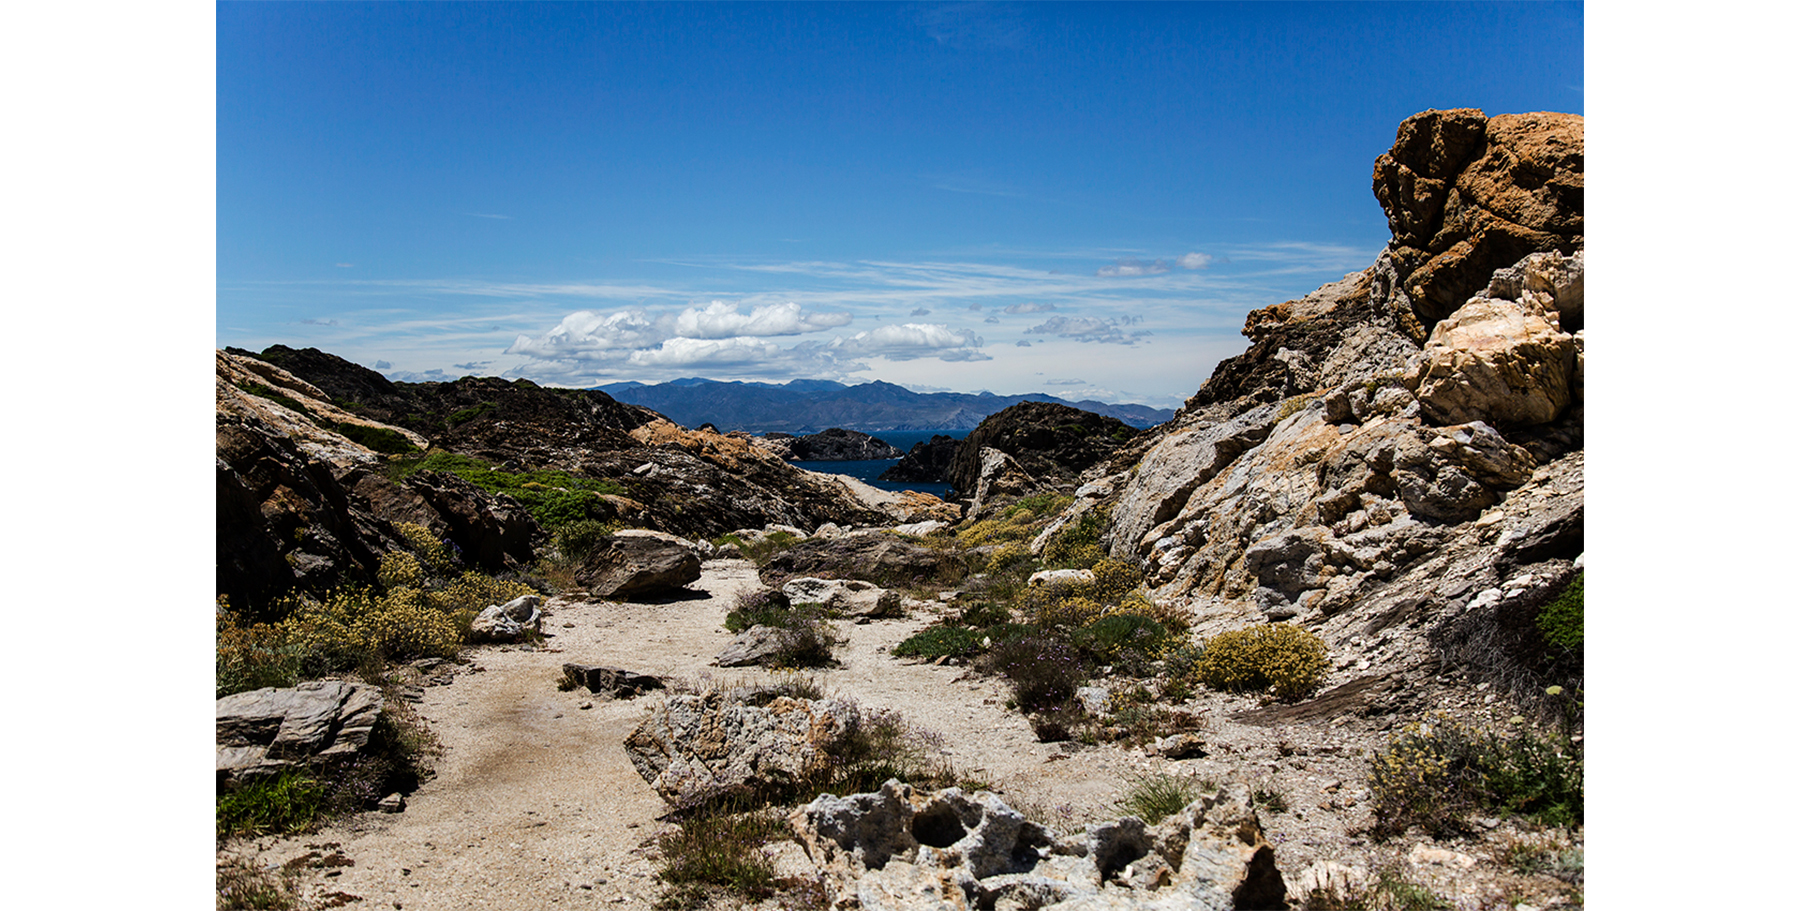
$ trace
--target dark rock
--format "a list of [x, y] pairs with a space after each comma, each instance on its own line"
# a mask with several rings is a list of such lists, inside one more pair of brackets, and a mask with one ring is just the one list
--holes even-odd
[[649, 691], [663, 689], [665, 684], [662, 678], [614, 667], [564, 663], [563, 668], [564, 677], [576, 685], [584, 686], [595, 694], [602, 694], [624, 699], [633, 698]]
[[406, 479], [404, 486], [414, 492], [441, 517], [447, 527], [449, 537], [459, 545], [463, 559], [491, 572], [499, 572], [530, 563], [533, 558], [533, 540], [542, 534], [536, 522], [522, 504], [506, 495], [490, 495], [458, 476], [442, 472], [420, 472]]
[[1046, 487], [1072, 489], [1081, 472], [1106, 458], [1123, 443], [1135, 437], [1138, 431], [1121, 421], [1062, 405], [1042, 402], [1025, 402], [1008, 408], [986, 419], [956, 447], [947, 481], [968, 496], [978, 488], [983, 466], [983, 449], [992, 448], [1012, 457], [1030, 476]]
[[805, 461], [839, 461], [872, 460], [899, 458], [904, 454], [886, 442], [861, 432], [839, 428], [832, 428], [818, 433], [792, 438], [788, 445], [787, 459]]
[[932, 437], [930, 441], [917, 443], [901, 459], [896, 465], [886, 470], [878, 477], [882, 481], [946, 483], [959, 443], [954, 437], [939, 434]]
[[576, 572], [576, 580], [595, 598], [623, 599], [681, 588], [699, 579], [701, 574], [701, 562], [692, 550], [680, 544], [651, 537], [629, 536], [613, 536], [591, 553]]
[[763, 665], [773, 660], [783, 648], [785, 638], [781, 629], [756, 624], [739, 633], [721, 652], [714, 662], [721, 667], [739, 667]]

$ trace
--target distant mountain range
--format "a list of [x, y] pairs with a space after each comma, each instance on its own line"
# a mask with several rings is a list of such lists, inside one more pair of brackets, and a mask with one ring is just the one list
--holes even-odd
[[826, 380], [796, 380], [783, 384], [717, 381], [700, 378], [687, 378], [651, 385], [630, 381], [595, 387], [623, 403], [646, 406], [689, 428], [710, 422], [721, 430], [812, 432], [837, 427], [871, 433], [880, 431], [971, 430], [988, 416], [1020, 402], [1032, 401], [1058, 403], [1118, 419], [1136, 427], [1149, 427], [1169, 420], [1175, 412], [1136, 404], [1111, 404], [1095, 401], [1071, 401], [1040, 393], [1006, 396], [989, 393], [915, 393], [900, 386], [878, 381], [854, 386]]

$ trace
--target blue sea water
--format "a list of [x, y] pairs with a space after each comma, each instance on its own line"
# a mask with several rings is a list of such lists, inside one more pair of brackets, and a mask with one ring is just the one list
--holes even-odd
[[[881, 489], [896, 491], [917, 491], [943, 497], [948, 495], [952, 485], [942, 483], [920, 482], [895, 482], [879, 480], [878, 476], [897, 463], [898, 459], [880, 460], [834, 461], [797, 461], [792, 463], [797, 467], [821, 473], [847, 475]], [[884, 431], [870, 434], [907, 453], [915, 444], [928, 441], [935, 435], [947, 435], [959, 440], [968, 434], [968, 430], [938, 430], [934, 431]]]

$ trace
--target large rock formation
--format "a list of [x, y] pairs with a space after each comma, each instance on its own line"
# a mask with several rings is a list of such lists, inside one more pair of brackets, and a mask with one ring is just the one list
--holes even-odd
[[855, 729], [860, 717], [852, 702], [798, 699], [753, 688], [669, 697], [627, 737], [624, 748], [638, 773], [672, 806], [685, 807], [734, 793], [789, 786], [818, 774], [834, 761], [833, 753]]
[[800, 436], [774, 435], [764, 438], [763, 442], [775, 453], [786, 459], [804, 461], [850, 461], [891, 459], [900, 458], [904, 453], [891, 445], [866, 433], [840, 428], [831, 428], [817, 433]]
[[948, 435], [938, 434], [932, 437], [930, 441], [917, 443], [901, 459], [896, 465], [886, 470], [879, 476], [881, 480], [905, 482], [925, 482], [946, 483], [960, 441]]
[[1012, 495], [1032, 489], [1073, 490], [1081, 473], [1113, 453], [1120, 445], [1136, 436], [1138, 431], [1118, 420], [1058, 404], [1041, 402], [1027, 402], [1010, 407], [986, 419], [956, 447], [947, 478], [962, 497], [984, 500], [978, 493], [986, 480], [988, 487], [998, 483], [995, 479], [1008, 472], [1019, 478], [999, 492]]
[[1038, 908], [1063, 910], [1121, 908], [1215, 911], [1285, 908], [1287, 891], [1244, 784], [1235, 784], [1201, 798], [1152, 827], [1133, 816], [1092, 826], [1063, 838], [1026, 819], [990, 792], [965, 793], [956, 787], [928, 794], [891, 779], [877, 792], [836, 797], [825, 794], [789, 815], [790, 829], [820, 873], [831, 907], [857, 906], [866, 911], [913, 909]]
[[[1091, 510], [1106, 517], [1104, 539], [1113, 556], [1142, 564], [1157, 599], [1189, 605], [1202, 633], [1273, 619], [1293, 619], [1322, 632], [1334, 646], [1403, 624], [1445, 626], [1470, 609], [1493, 610], [1500, 592], [1521, 578], [1537, 589], [1556, 584], [1582, 550], [1583, 286], [1580, 117], [1547, 114], [1486, 118], [1475, 111], [1428, 112], [1409, 119], [1377, 166], [1376, 194], [1389, 214], [1395, 237], [1376, 265], [1297, 300], [1250, 313], [1244, 331], [1253, 341], [1247, 353], [1225, 362], [1173, 420], [1141, 436], [1086, 473], [1075, 503], [1036, 543]], [[1393, 647], [1396, 661], [1417, 659], [1421, 650]]]
[[378, 688], [367, 684], [331, 680], [304, 682], [293, 688], [265, 688], [224, 696], [216, 700], [216, 768], [220, 785], [304, 765], [317, 759], [348, 758], [365, 748], [385, 702]]

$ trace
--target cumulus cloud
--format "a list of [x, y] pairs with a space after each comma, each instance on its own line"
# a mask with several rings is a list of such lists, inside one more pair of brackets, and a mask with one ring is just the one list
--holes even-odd
[[1051, 312], [1057, 309], [1054, 304], [1046, 303], [1029, 302], [1006, 306], [1002, 311], [1006, 314], [1016, 314], [1046, 312]]
[[1015, 342], [1015, 347], [1032, 347], [1032, 343], [1028, 340], [1020, 340]]
[[1167, 273], [1170, 269], [1170, 264], [1165, 260], [1160, 259], [1150, 262], [1126, 258], [1117, 260], [1115, 265], [1098, 269], [1095, 274], [1101, 277], [1131, 277]]
[[967, 309], [971, 311], [978, 312], [983, 309], [981, 302], [971, 302]]
[[1037, 326], [1025, 330], [1026, 334], [1053, 335], [1078, 341], [1132, 345], [1151, 333], [1143, 330], [1127, 333], [1121, 328], [1142, 320], [1138, 317], [1102, 319], [1093, 317], [1068, 317], [1056, 316]]
[[468, 371], [485, 370], [492, 361], [472, 361], [464, 363], [451, 365], [457, 369]]
[[853, 319], [848, 312], [828, 313], [804, 313], [798, 303], [789, 302], [754, 307], [749, 314], [740, 313], [737, 304], [714, 300], [703, 309], [690, 307], [674, 318], [673, 336], [695, 339], [717, 339], [798, 335], [846, 325]]
[[943, 324], [906, 323], [879, 327], [873, 330], [835, 339], [826, 346], [841, 357], [882, 357], [894, 360], [908, 360], [926, 357], [947, 361], [991, 360], [978, 349], [985, 343], [980, 337], [967, 330], [953, 330]]
[[910, 317], [918, 317], [928, 315], [932, 312], [928, 309], [921, 307], [914, 310], [910, 313]]
[[374, 365], [374, 369], [378, 371], [382, 371], [391, 369], [393, 365], [391, 363], [384, 360], [377, 360]]
[[569, 314], [553, 329], [535, 339], [521, 334], [504, 352], [550, 360], [569, 358], [592, 358], [611, 352], [653, 347], [672, 336], [672, 317], [654, 315], [642, 309], [628, 309], [607, 314], [584, 310]]
[[984, 323], [989, 324], [999, 324], [1000, 322], [999, 318], [994, 316], [990, 316], [984, 319]]
[[1191, 252], [1184, 255], [1177, 260], [1177, 265], [1184, 269], [1195, 270], [1207, 268], [1215, 259], [1212, 255], [1196, 252]]

